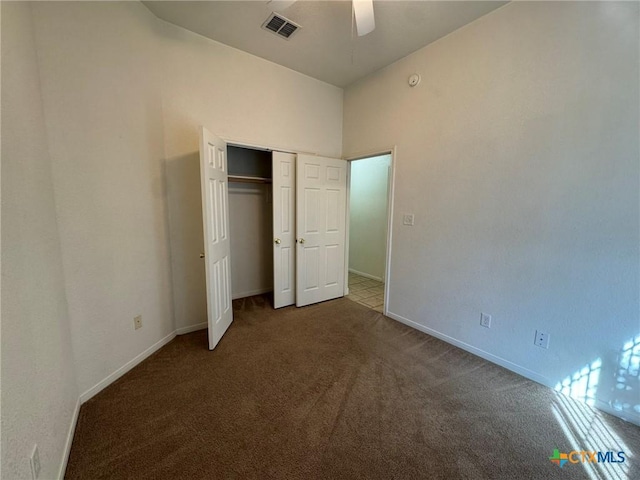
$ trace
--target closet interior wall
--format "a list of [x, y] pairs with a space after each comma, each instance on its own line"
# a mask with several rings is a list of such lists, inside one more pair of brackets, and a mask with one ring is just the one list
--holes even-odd
[[[229, 213], [231, 249], [232, 298], [236, 299], [273, 291], [273, 269], [272, 234], [273, 226], [271, 173], [272, 165], [272, 152], [228, 145], [229, 198]], [[233, 177], [250, 177], [259, 180], [255, 182], [236, 181]]]

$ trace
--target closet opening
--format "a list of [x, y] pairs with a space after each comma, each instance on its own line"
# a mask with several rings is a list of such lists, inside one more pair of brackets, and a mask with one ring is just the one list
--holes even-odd
[[357, 159], [350, 161], [349, 203], [349, 219], [348, 276], [348, 298], [381, 313], [385, 313], [386, 287], [388, 276], [389, 226], [391, 192], [392, 153], [386, 153]]
[[[227, 148], [228, 182], [230, 245], [231, 290], [233, 300], [273, 292], [274, 285], [272, 244], [273, 230], [272, 191], [272, 151], [229, 144]], [[273, 306], [273, 297], [269, 294], [269, 300]]]

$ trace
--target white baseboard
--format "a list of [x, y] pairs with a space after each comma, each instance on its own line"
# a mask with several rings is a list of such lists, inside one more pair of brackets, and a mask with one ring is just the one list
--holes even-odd
[[[516, 373], [522, 376], [555, 390], [556, 382], [524, 367], [480, 349], [435, 330], [417, 323], [399, 315], [387, 311], [386, 316], [422, 332], [433, 336], [482, 358]], [[640, 425], [640, 415], [636, 415], [632, 412], [623, 412], [615, 409], [607, 403], [601, 400], [596, 399], [594, 406], [600, 410], [629, 422]]]
[[74, 410], [69, 428], [61, 462], [60, 467], [57, 478], [60, 480], [63, 480], [66, 470], [76, 427], [80, 409], [81, 403], [80, 397], [78, 397]]
[[256, 295], [259, 295], [271, 292], [273, 291], [273, 288], [267, 288], [263, 289], [259, 289], [250, 291], [248, 291], [238, 293], [234, 293], [232, 296], [232, 300], [248, 297]]
[[371, 279], [382, 282], [384, 282], [383, 278], [379, 277], [350, 268], [349, 267], [349, 272], [352, 273]]
[[196, 324], [189, 326], [176, 329], [176, 333], [177, 335], [181, 335], [208, 328], [208, 324], [207, 322], [203, 322], [203, 323]]
[[430, 328], [424, 326], [406, 318], [391, 312], [387, 312], [388, 317], [400, 322], [424, 333], [428, 334], [460, 348], [521, 375], [525, 377], [552, 388], [556, 385], [551, 380], [537, 373], [519, 365], [480, 349]]
[[80, 395], [80, 402], [84, 403], [137, 365], [175, 338], [177, 332], [173, 331], [171, 333], [154, 344], [141, 353], [92, 387]]
[[624, 411], [618, 410], [614, 408], [608, 403], [598, 399], [595, 399], [594, 407], [599, 409], [613, 416], [615, 416], [633, 424], [640, 426], [640, 414], [636, 414], [631, 411]]

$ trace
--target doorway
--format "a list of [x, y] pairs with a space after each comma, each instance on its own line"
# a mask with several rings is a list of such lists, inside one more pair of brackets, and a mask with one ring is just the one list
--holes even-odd
[[381, 313], [385, 312], [387, 265], [390, 208], [389, 207], [392, 154], [386, 153], [357, 159], [350, 161], [349, 204], [349, 240], [348, 273], [349, 299], [368, 307]]

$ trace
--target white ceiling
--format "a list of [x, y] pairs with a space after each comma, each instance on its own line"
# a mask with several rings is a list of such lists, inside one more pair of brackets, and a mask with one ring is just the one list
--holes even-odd
[[303, 27], [288, 40], [260, 28], [274, 8], [267, 0], [257, 1], [143, 1], [145, 5], [159, 18], [220, 42], [340, 87], [344, 87], [384, 67], [509, 2], [487, 1], [426, 1], [374, 0], [376, 29], [371, 33], [360, 38], [352, 30], [352, 8], [350, 0], [319, 1], [311, 0], [300, 0], [278, 13]]

